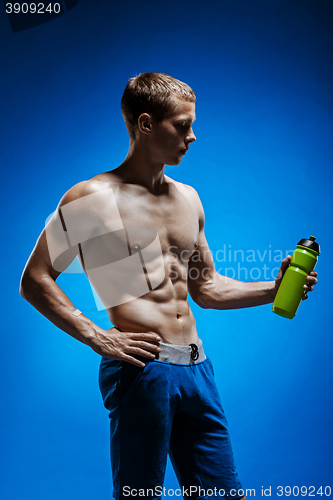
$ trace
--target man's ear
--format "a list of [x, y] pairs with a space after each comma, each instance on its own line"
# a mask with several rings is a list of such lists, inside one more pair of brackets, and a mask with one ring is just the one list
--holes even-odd
[[141, 132], [145, 134], [149, 134], [151, 133], [152, 125], [152, 119], [151, 115], [147, 113], [144, 113], [140, 115], [138, 119], [138, 127]]

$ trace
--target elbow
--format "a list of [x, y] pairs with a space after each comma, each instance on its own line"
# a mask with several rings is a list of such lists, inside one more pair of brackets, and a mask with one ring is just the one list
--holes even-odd
[[211, 307], [207, 300], [207, 296], [205, 295], [203, 295], [199, 297], [196, 303], [203, 309], [210, 309]]
[[19, 290], [21, 296], [28, 302], [35, 307], [35, 303], [40, 300], [41, 295], [45, 294], [51, 280], [53, 283], [56, 279], [47, 273], [43, 273], [35, 269], [26, 268], [23, 272], [20, 283]]
[[206, 282], [204, 283], [200, 283], [200, 285], [196, 284], [196, 286], [190, 286], [189, 289], [191, 297], [198, 306], [203, 309], [208, 309], [212, 308], [212, 304], [211, 281]]
[[202, 309], [208, 309], [208, 306], [206, 302], [205, 301], [205, 295], [203, 294], [198, 294], [198, 295], [194, 300], [195, 303]]
[[198, 304], [200, 308], [204, 309], [208, 309], [211, 307], [203, 301], [199, 301], [198, 303], [197, 301], [197, 306]]
[[201, 308], [203, 309], [207, 309], [210, 308], [207, 299], [208, 298], [206, 293], [198, 291], [194, 296], [192, 294], [192, 298], [195, 303]]
[[19, 288], [19, 292], [22, 298], [26, 300], [29, 300], [27, 299], [29, 292], [29, 279], [26, 273], [24, 272], [21, 278]]
[[22, 298], [29, 302], [31, 302], [31, 297], [33, 294], [34, 290], [36, 290], [37, 283], [35, 279], [33, 279], [27, 271], [24, 271], [21, 278], [19, 288], [19, 292]]

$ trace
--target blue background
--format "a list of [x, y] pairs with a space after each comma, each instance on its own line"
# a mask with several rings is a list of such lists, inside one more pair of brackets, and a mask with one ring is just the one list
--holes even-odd
[[[199, 333], [214, 364], [223, 405], [228, 417], [239, 474], [245, 488], [256, 488], [256, 497], [261, 496], [261, 487], [272, 487], [272, 498], [277, 498], [276, 486], [333, 486], [332, 385], [331, 261], [332, 233], [333, 28], [333, 5], [327, 0], [301, 0], [139, 1], [118, 2], [81, 0], [74, 9], [54, 21], [13, 34], [4, 10], [0, 12], [1, 50], [1, 190], [3, 238], [1, 368], [3, 374], [1, 424], [3, 449], [1, 482], [4, 500], [104, 500], [112, 498], [108, 442], [108, 418], [97, 387], [99, 357], [91, 350], [57, 329], [17, 294], [21, 272], [47, 216], [54, 210], [62, 194], [75, 183], [117, 166], [127, 154], [128, 140], [120, 111], [120, 99], [128, 78], [144, 71], [162, 71], [191, 84], [197, 95], [197, 120], [194, 129], [198, 139], [179, 167], [166, 167], [167, 174], [198, 189], [206, 212], [206, 234], [217, 267], [244, 280], [263, 279], [264, 264], [275, 277], [274, 249], [289, 254], [299, 239], [315, 234], [323, 250], [317, 267], [320, 282], [292, 321], [273, 315], [270, 305], [249, 309], [219, 312], [193, 306]], [[83, 275], [62, 275], [59, 281], [75, 304], [101, 327], [110, 328], [104, 311], [96, 312], [89, 285]], [[222, 249], [255, 251], [256, 262], [242, 262], [241, 253], [220, 263]], [[172, 469], [168, 466], [165, 487], [178, 487]], [[238, 264], [244, 269], [237, 276]]]

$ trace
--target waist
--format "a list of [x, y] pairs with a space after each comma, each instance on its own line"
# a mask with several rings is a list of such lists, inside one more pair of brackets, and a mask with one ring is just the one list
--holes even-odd
[[[140, 333], [149, 332], [153, 332], [159, 335], [165, 344], [178, 344], [187, 345], [198, 342], [195, 320], [191, 311], [188, 303], [180, 304], [171, 303], [165, 304], [156, 304], [141, 298], [120, 306], [108, 310], [108, 315], [113, 325], [122, 332], [136, 332]], [[178, 314], [174, 314], [177, 310]]]
[[200, 363], [206, 359], [201, 339], [196, 343], [192, 343], [188, 345], [181, 345], [171, 344], [160, 342], [159, 345], [161, 351], [158, 355], [154, 361], [157, 362], [173, 363], [178, 364], [191, 364]]

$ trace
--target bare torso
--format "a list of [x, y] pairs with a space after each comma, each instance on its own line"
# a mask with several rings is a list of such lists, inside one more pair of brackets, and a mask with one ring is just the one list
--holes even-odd
[[124, 227], [145, 226], [157, 230], [162, 251], [165, 276], [159, 286], [140, 297], [107, 310], [110, 320], [120, 331], [143, 332], [154, 332], [160, 335], [163, 342], [181, 345], [198, 342], [195, 320], [187, 299], [187, 286], [188, 260], [195, 251], [199, 234], [199, 223], [200, 209], [193, 189], [167, 177], [156, 193], [152, 194], [143, 185], [125, 183], [111, 172], [96, 176], [92, 181], [98, 184], [98, 189], [112, 188]]

